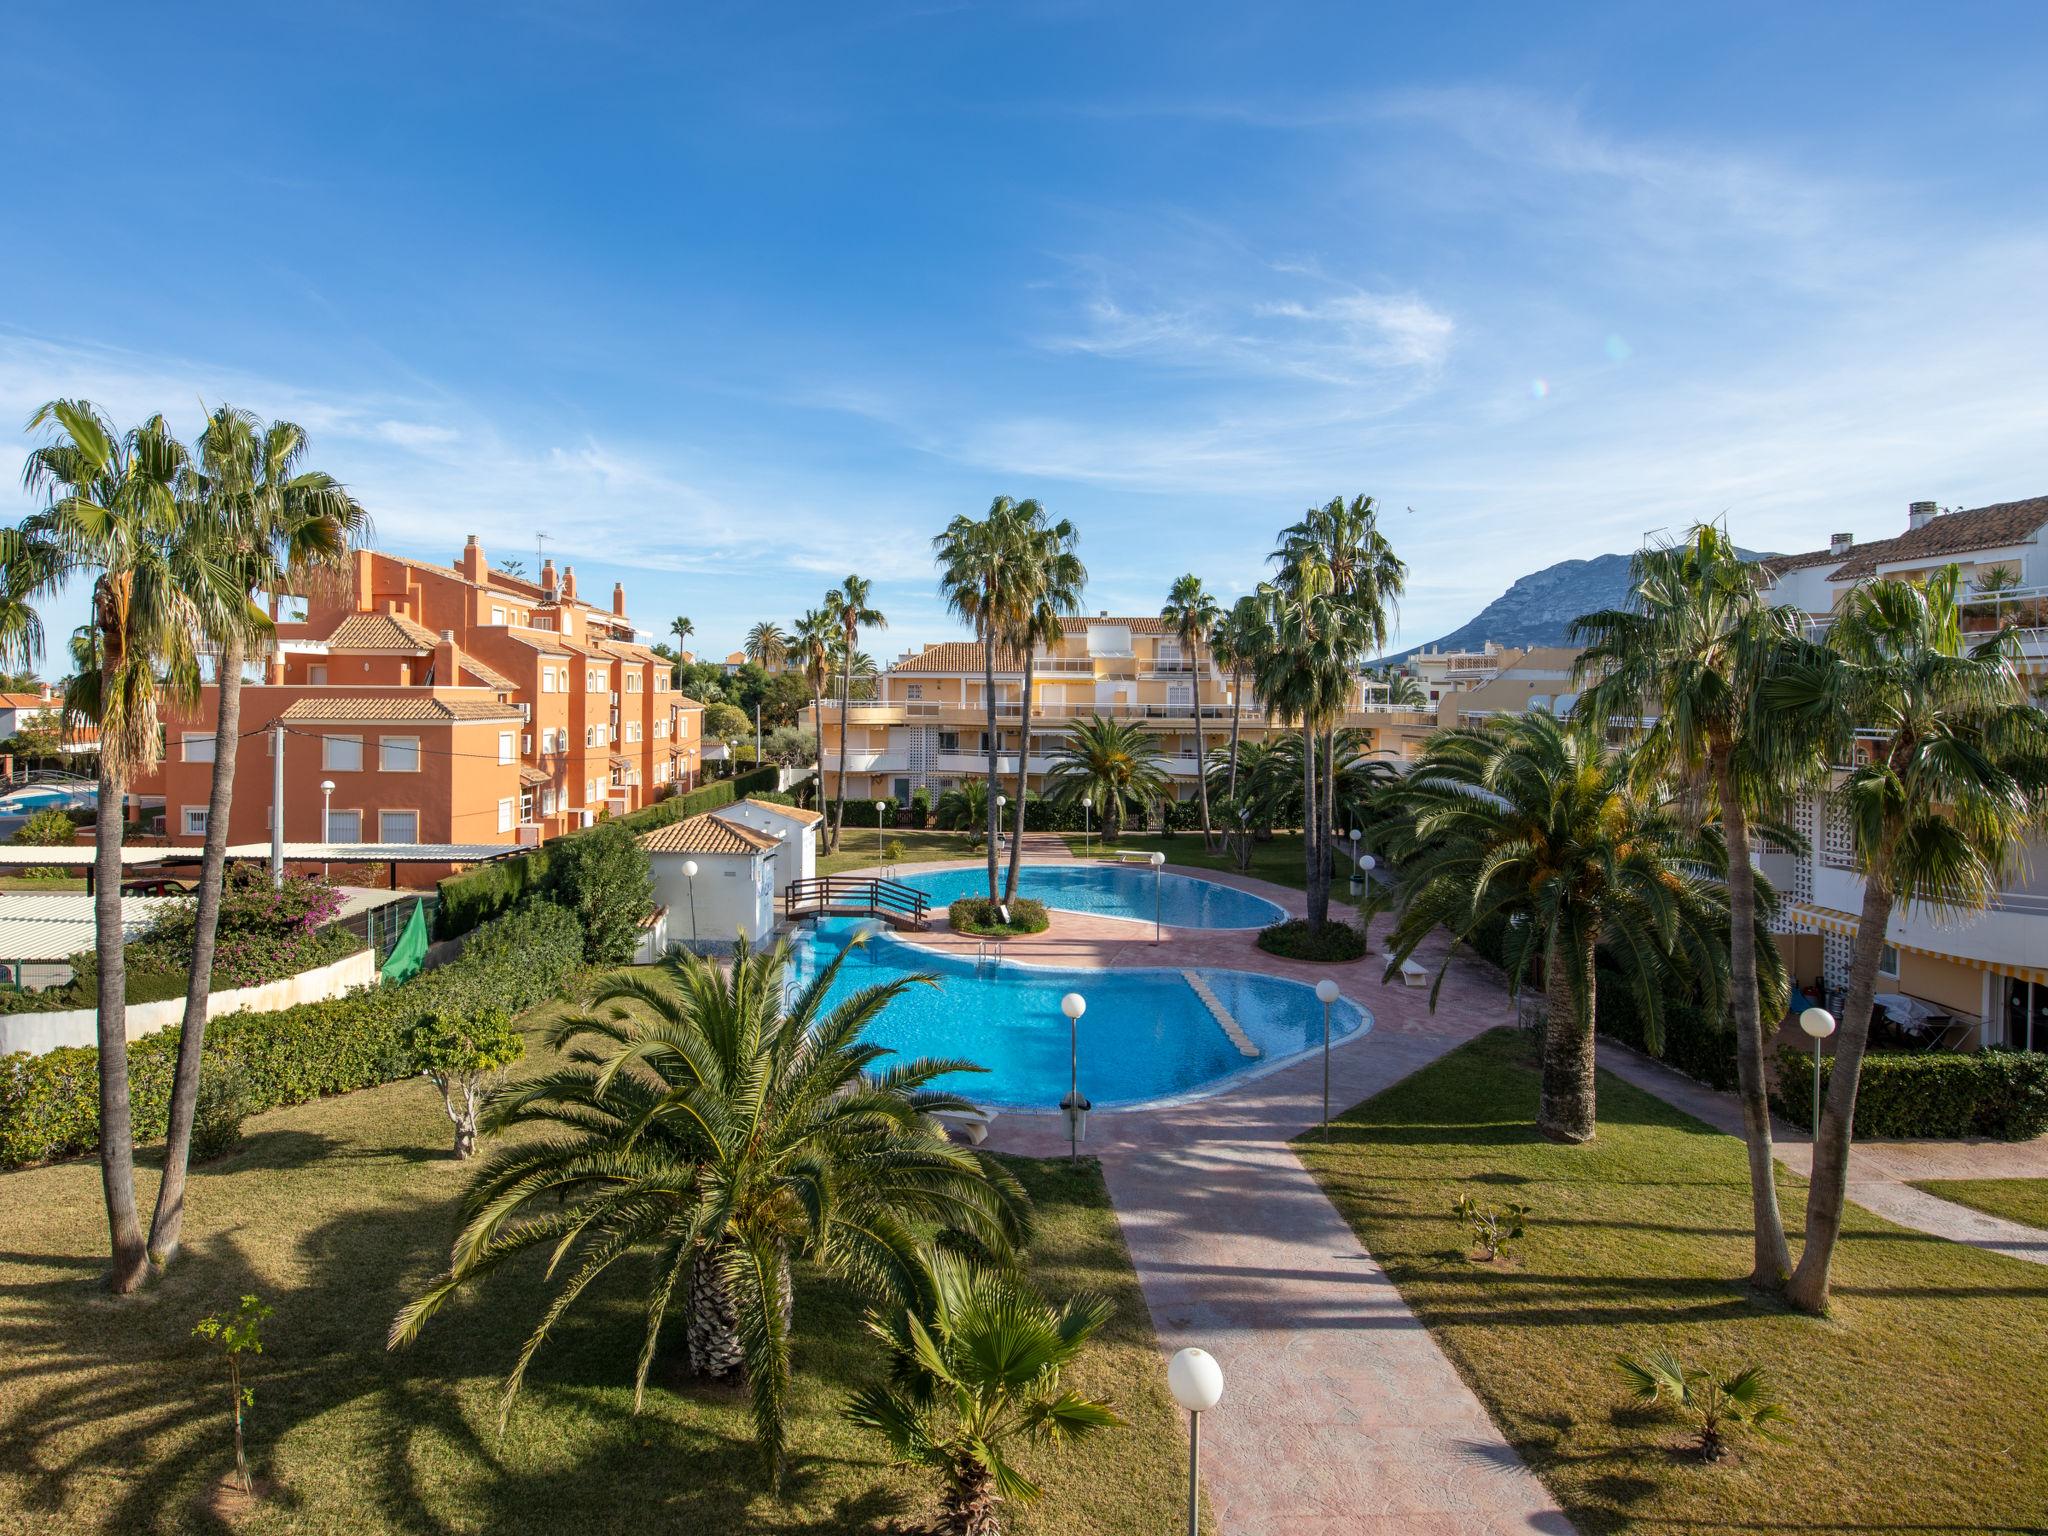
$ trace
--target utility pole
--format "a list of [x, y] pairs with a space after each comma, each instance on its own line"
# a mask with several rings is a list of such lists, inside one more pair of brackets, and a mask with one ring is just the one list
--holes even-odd
[[274, 721], [272, 728], [272, 754], [273, 760], [272, 783], [271, 840], [271, 877], [274, 888], [281, 888], [284, 868], [283, 849], [284, 843], [282, 821], [284, 810], [284, 756], [285, 730], [280, 721]]

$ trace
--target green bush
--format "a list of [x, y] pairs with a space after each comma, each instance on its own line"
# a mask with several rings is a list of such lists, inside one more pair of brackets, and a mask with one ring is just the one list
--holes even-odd
[[[407, 1042], [413, 1026], [432, 1012], [472, 1016], [491, 1006], [520, 1011], [553, 996], [582, 964], [584, 938], [580, 922], [563, 908], [536, 901], [474, 933], [457, 961], [396, 987], [364, 989], [350, 995], [269, 1013], [227, 1013], [208, 1023], [206, 1050], [245, 1075], [247, 1113], [410, 1076], [416, 1070]], [[18, 1053], [0, 1058], [0, 1167], [91, 1151], [97, 1144], [97, 1049], [68, 1047], [37, 1055]], [[181, 1031], [167, 1028], [130, 1044], [131, 1109], [138, 1142], [161, 1138], [167, 1121], [169, 1091]]]
[[1000, 904], [983, 897], [961, 897], [952, 902], [948, 910], [949, 924], [955, 932], [986, 937], [1006, 937], [1044, 932], [1050, 924], [1046, 905], [1035, 899], [1020, 897], [1008, 903], [1010, 921], [1005, 925], [997, 909]]
[[[1859, 1139], [1953, 1139], [1971, 1137], [2020, 1142], [2048, 1132], [2048, 1054], [1994, 1050], [1975, 1053], [1906, 1054], [1874, 1053], [1865, 1056], [1858, 1084], [1854, 1136]], [[1778, 1055], [1776, 1109], [1787, 1120], [1810, 1131], [1813, 1076], [1813, 1053], [1786, 1047]], [[1823, 1092], [1833, 1066], [1832, 1058], [1822, 1058]]]
[[908, 825], [913, 828], [922, 829], [930, 825], [932, 810], [932, 798], [928, 788], [918, 786], [912, 793], [908, 810]]
[[1596, 970], [1596, 1026], [1598, 1033], [1654, 1056], [1688, 1076], [1722, 1091], [1734, 1091], [1738, 1085], [1735, 1035], [1724, 1014], [1714, 1012], [1689, 999], [1670, 995], [1662, 1001], [1663, 1042], [1662, 1052], [1652, 1051], [1636, 1000], [1622, 974], [1602, 966]]
[[250, 1112], [250, 1092], [247, 1074], [236, 1060], [210, 1051], [202, 1056], [200, 1078], [195, 1100], [190, 1155], [195, 1162], [208, 1162], [231, 1151], [241, 1143], [243, 1122]]
[[1340, 962], [1360, 960], [1367, 952], [1366, 936], [1359, 927], [1332, 919], [1318, 929], [1303, 918], [1288, 920], [1260, 931], [1256, 942], [1262, 950], [1285, 958], [1319, 962]]
[[[74, 973], [72, 979], [60, 986], [41, 990], [0, 991], [0, 1013], [59, 1012], [97, 1008], [97, 957], [94, 951], [83, 951], [69, 958]], [[128, 1003], [137, 1004], [184, 997], [188, 989], [189, 971], [182, 966], [166, 968], [146, 956], [131, 956], [126, 975], [125, 996]]]
[[575, 913], [584, 927], [585, 959], [594, 964], [622, 964], [632, 957], [642, 923], [652, 911], [650, 860], [633, 831], [617, 822], [598, 826], [557, 846], [550, 861], [545, 893], [551, 901]]

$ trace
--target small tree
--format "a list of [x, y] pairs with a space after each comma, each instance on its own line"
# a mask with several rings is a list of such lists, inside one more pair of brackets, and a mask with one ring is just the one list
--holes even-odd
[[1668, 1402], [1697, 1424], [1696, 1449], [1704, 1460], [1716, 1460], [1724, 1453], [1726, 1435], [1732, 1430], [1753, 1432], [1766, 1439], [1779, 1438], [1771, 1426], [1789, 1421], [1779, 1404], [1767, 1398], [1763, 1368], [1753, 1365], [1724, 1380], [1708, 1370], [1692, 1370], [1668, 1351], [1658, 1351], [1646, 1357], [1616, 1356], [1616, 1362], [1638, 1399], [1647, 1403]]
[[751, 738], [755, 723], [749, 713], [731, 703], [713, 702], [706, 705], [703, 722], [703, 733], [707, 738], [728, 742]]
[[[31, 815], [14, 833], [11, 840], [17, 845], [43, 847], [75, 847], [77, 827], [67, 813], [54, 807], [48, 807]], [[61, 877], [66, 871], [62, 868], [51, 866], [25, 868], [18, 872], [24, 877], [33, 878]]]
[[640, 927], [653, 909], [651, 864], [631, 830], [619, 823], [602, 823], [551, 848], [546, 890], [548, 897], [575, 912], [585, 927], [585, 958], [593, 964], [622, 964], [632, 956]]
[[463, 1160], [474, 1154], [480, 1109], [486, 1091], [503, 1069], [524, 1056], [524, 1039], [504, 1009], [489, 1006], [469, 1021], [433, 1012], [420, 1020], [410, 1032], [409, 1045], [421, 1074], [431, 1080], [443, 1096], [444, 1108], [454, 1128], [453, 1156]]
[[237, 1311], [205, 1317], [194, 1327], [194, 1334], [210, 1341], [225, 1361], [232, 1405], [234, 1450], [237, 1484], [245, 1494], [254, 1492], [245, 1452], [244, 1410], [253, 1405], [253, 1391], [244, 1385], [242, 1377], [242, 1355], [262, 1353], [261, 1323], [272, 1315], [272, 1308], [252, 1294], [242, 1296]]

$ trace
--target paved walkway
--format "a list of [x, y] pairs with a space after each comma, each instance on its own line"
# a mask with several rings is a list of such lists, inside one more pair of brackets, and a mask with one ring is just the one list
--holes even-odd
[[[1913, 1187], [1911, 1181], [1963, 1178], [2048, 1177], [2048, 1137], [2017, 1144], [1976, 1140], [1856, 1142], [1851, 1152], [1848, 1191], [1850, 1200], [1902, 1226], [2030, 1262], [2048, 1265], [2048, 1232], [1974, 1210]], [[1602, 1066], [1714, 1127], [1740, 1137], [1743, 1133], [1740, 1105], [1736, 1095], [1711, 1089], [1640, 1053], [1602, 1041]], [[1804, 1131], [1773, 1119], [1774, 1151], [1780, 1163], [1805, 1178], [1811, 1172], [1811, 1144]]]
[[[1224, 1401], [1204, 1424], [1204, 1489], [1223, 1536], [1492, 1536], [1573, 1529], [1286, 1143], [1320, 1117], [1323, 1066], [1314, 1057], [1216, 1096], [1165, 1108], [1093, 1115], [1086, 1148], [1100, 1160], [1164, 1353], [1195, 1343], [1215, 1354], [1227, 1377]], [[1168, 929], [1155, 945], [1150, 925], [1059, 913], [1049, 933], [1011, 942], [1011, 958], [1082, 967], [1127, 965], [1224, 966], [1313, 981], [1331, 974], [1375, 1015], [1374, 1029], [1332, 1054], [1332, 1104], [1345, 1107], [1368, 1097], [1510, 1016], [1504, 993], [1489, 969], [1465, 961], [1453, 966], [1438, 1013], [1428, 1013], [1426, 990], [1379, 984], [1383, 956], [1336, 968], [1286, 962], [1258, 951], [1249, 933]], [[1040, 1157], [1065, 1151], [1064, 1124], [1054, 1116], [1004, 1115], [994, 1123], [991, 1146]], [[1252, 889], [1300, 915], [1301, 896], [1261, 882], [1188, 869], [1183, 872]], [[917, 941], [971, 953], [976, 943], [936, 928]]]

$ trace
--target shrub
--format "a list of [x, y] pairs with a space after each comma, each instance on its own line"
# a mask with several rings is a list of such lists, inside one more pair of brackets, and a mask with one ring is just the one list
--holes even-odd
[[[1949, 1139], [1973, 1137], [2020, 1142], [2048, 1132], [2048, 1054], [1994, 1050], [1975, 1053], [1913, 1054], [1871, 1053], [1864, 1058], [1858, 1088], [1853, 1134], [1858, 1139]], [[1813, 1076], [1812, 1052], [1786, 1047], [1778, 1056], [1776, 1109], [1789, 1121], [1810, 1131]], [[1832, 1058], [1822, 1059], [1823, 1092], [1833, 1065]]]
[[1368, 952], [1364, 931], [1353, 925], [1333, 920], [1316, 929], [1304, 918], [1289, 920], [1270, 926], [1259, 933], [1257, 943], [1262, 950], [1285, 958], [1329, 963], [1359, 960]]
[[443, 1097], [445, 1111], [454, 1128], [453, 1156], [462, 1160], [474, 1154], [480, 1106], [484, 1092], [503, 1069], [524, 1055], [524, 1040], [503, 1008], [486, 1007], [469, 1020], [436, 1012], [416, 1022], [407, 1040], [421, 1073], [432, 1081]]
[[907, 854], [906, 845], [898, 838], [891, 838], [886, 843], [884, 849], [884, 857], [887, 862], [894, 864], [902, 862]]
[[[274, 1012], [224, 1014], [208, 1023], [206, 1050], [243, 1070], [249, 1113], [410, 1076], [416, 1068], [407, 1040], [414, 1023], [434, 1011], [470, 1017], [493, 1005], [518, 1012], [552, 996], [582, 964], [584, 936], [576, 917], [559, 907], [536, 902], [475, 932], [458, 960], [397, 987], [375, 988]], [[21, 1053], [0, 1057], [0, 1167], [90, 1151], [98, 1144], [97, 1053], [94, 1047], [67, 1047], [37, 1055]], [[161, 1138], [167, 1121], [170, 1084], [181, 1031], [173, 1028], [143, 1037], [129, 1045], [132, 1114], [137, 1141]]]
[[246, 1073], [240, 1064], [215, 1052], [202, 1055], [200, 1076], [196, 1094], [191, 1140], [191, 1158], [197, 1162], [208, 1162], [235, 1149], [241, 1143], [243, 1123], [249, 1112], [249, 1086]]
[[631, 959], [642, 924], [652, 910], [651, 866], [647, 853], [639, 845], [635, 833], [619, 822], [597, 827], [559, 846], [550, 862], [545, 892], [553, 902], [575, 913], [584, 927], [586, 960], [598, 964], [619, 964]]
[[1654, 1056], [1686, 1075], [1724, 1092], [1736, 1089], [1738, 1080], [1735, 1033], [1724, 1017], [1685, 997], [1667, 996], [1662, 1003], [1663, 1051], [1651, 1051], [1640, 1010], [1624, 976], [1602, 965], [1596, 972], [1596, 1025], [1598, 1033]]
[[912, 791], [909, 809], [909, 825], [914, 828], [921, 829], [930, 825], [932, 813], [932, 800], [929, 790], [923, 786]]
[[[96, 1008], [98, 959], [94, 951], [83, 951], [69, 958], [74, 976], [61, 986], [42, 990], [0, 991], [0, 1013], [54, 1012]], [[137, 954], [138, 946], [130, 946], [125, 995], [130, 1005], [185, 997], [190, 973], [182, 964], [167, 966], [164, 956]]]
[[11, 841], [17, 845], [30, 846], [75, 846], [77, 826], [65, 810], [57, 807], [45, 807], [28, 817], [12, 836]]
[[1043, 903], [1031, 898], [1020, 897], [1008, 903], [1009, 923], [1004, 923], [998, 909], [1000, 903], [992, 902], [985, 897], [961, 897], [952, 902], [948, 910], [949, 923], [954, 931], [978, 936], [1005, 937], [1043, 932], [1049, 925], [1049, 915]]
[[1780, 1406], [1767, 1397], [1763, 1368], [1752, 1365], [1726, 1378], [1707, 1370], [1690, 1368], [1668, 1351], [1659, 1351], [1643, 1358], [1619, 1354], [1615, 1360], [1639, 1402], [1670, 1404], [1696, 1425], [1696, 1449], [1704, 1460], [1719, 1459], [1728, 1431], [1749, 1431], [1769, 1440], [1779, 1438], [1771, 1426], [1788, 1421]]
[[1524, 1237], [1530, 1209], [1527, 1205], [1511, 1201], [1496, 1207], [1483, 1204], [1470, 1192], [1460, 1194], [1453, 1207], [1453, 1215], [1468, 1227], [1483, 1259], [1491, 1263], [1512, 1258], [1510, 1247]]
[[[342, 893], [320, 880], [292, 875], [273, 888], [267, 871], [255, 864], [238, 864], [224, 871], [212, 980], [215, 988], [226, 989], [256, 985], [295, 974], [335, 960], [364, 946], [352, 933], [327, 927], [342, 907]], [[189, 962], [196, 940], [197, 898], [193, 895], [164, 910], [143, 940], [129, 947], [130, 963], [161, 971], [172, 971]]]

